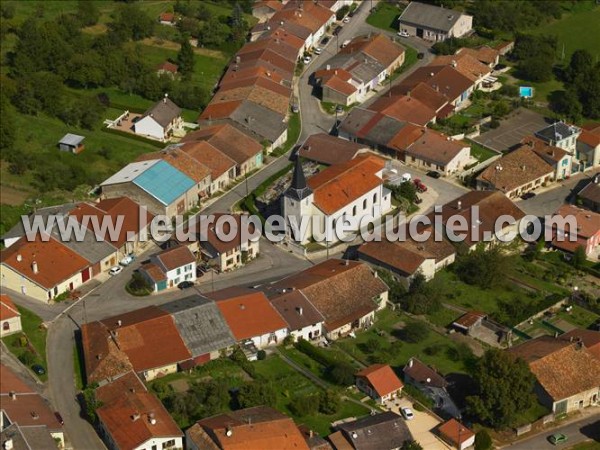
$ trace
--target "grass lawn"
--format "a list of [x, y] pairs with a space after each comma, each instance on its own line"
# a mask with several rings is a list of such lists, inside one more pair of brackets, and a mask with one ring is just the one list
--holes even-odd
[[46, 369], [45, 375], [35, 375], [43, 381], [47, 380], [46, 347], [46, 342], [47, 330], [42, 327], [42, 319], [32, 312], [22, 307], [18, 307], [19, 312], [21, 313], [22, 333], [17, 333], [3, 338], [4, 343], [13, 354], [18, 357], [28, 351], [28, 348], [21, 345], [21, 337], [26, 336], [29, 343], [33, 349], [35, 357], [34, 362], [30, 365], [38, 364]]
[[476, 158], [479, 162], [483, 162], [492, 157], [498, 155], [498, 153], [479, 144], [473, 141], [469, 141], [471, 148], [471, 155]]
[[562, 310], [557, 314], [557, 317], [566, 321], [581, 328], [585, 329], [597, 321], [600, 316], [577, 305], [572, 305], [572, 310], [569, 312]]
[[391, 79], [393, 81], [400, 75], [407, 70], [413, 65], [417, 62], [418, 58], [417, 57], [418, 53], [416, 49], [408, 45], [403, 43], [402, 45], [405, 50], [405, 59], [402, 65], [392, 74]]
[[428, 320], [435, 325], [442, 327], [447, 327], [452, 324], [452, 322], [462, 315], [462, 314], [454, 310], [449, 309], [443, 306], [440, 310], [432, 314], [428, 314], [427, 317]]
[[301, 130], [301, 119], [299, 113], [290, 113], [288, 123], [288, 132], [287, 139], [283, 146], [273, 150], [272, 155], [276, 157], [280, 156], [288, 152], [297, 142], [300, 136]]
[[403, 10], [395, 5], [385, 1], [380, 1], [376, 7], [374, 12], [369, 15], [366, 20], [367, 23], [375, 27], [389, 31], [398, 31], [398, 22], [397, 20]]
[[596, 442], [588, 441], [590, 442], [581, 443], [569, 448], [569, 450], [600, 450], [600, 442]]
[[536, 401], [532, 407], [527, 410], [521, 411], [517, 415], [514, 426], [516, 427], [531, 423], [552, 412], [547, 408]]

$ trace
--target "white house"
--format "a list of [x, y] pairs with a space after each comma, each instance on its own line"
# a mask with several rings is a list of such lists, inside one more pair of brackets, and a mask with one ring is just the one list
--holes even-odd
[[271, 299], [271, 303], [288, 324], [288, 328], [289, 334], [293, 336], [295, 341], [302, 339], [309, 341], [317, 340], [323, 335], [323, 326], [325, 319], [323, 316], [300, 290], [283, 289], [281, 294]]
[[137, 134], [145, 136], [157, 140], [164, 141], [168, 139], [170, 135], [183, 129], [183, 120], [181, 116], [181, 109], [166, 96], [150, 108], [133, 124], [133, 131]]
[[383, 186], [383, 178], [384, 160], [372, 154], [363, 154], [349, 161], [331, 166], [310, 178], [307, 183], [302, 168], [301, 162], [297, 160], [290, 188], [283, 195], [283, 215], [288, 223], [294, 221], [298, 224], [304, 219], [310, 222], [303, 236], [295, 235], [289, 226], [286, 230], [288, 239], [304, 244], [312, 238], [322, 240], [326, 237], [331, 243], [339, 239], [335, 232], [338, 220], [342, 219], [350, 223], [346, 230], [358, 230], [361, 220], [375, 220], [391, 210], [391, 192]]
[[14, 304], [8, 295], [2, 294], [0, 296], [0, 337], [2, 337], [19, 332], [22, 330], [20, 313], [18, 309]]
[[175, 286], [184, 281], [194, 282], [196, 279], [196, 258], [187, 246], [176, 246], [152, 256], [149, 263], [142, 264], [140, 272], [152, 286], [155, 293]]
[[401, 393], [404, 385], [388, 364], [374, 364], [359, 371], [356, 375], [356, 386], [362, 391], [381, 404], [398, 397]]

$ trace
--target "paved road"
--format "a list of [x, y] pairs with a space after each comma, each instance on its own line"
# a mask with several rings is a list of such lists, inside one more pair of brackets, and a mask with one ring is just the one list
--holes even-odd
[[525, 212], [536, 216], [543, 216], [551, 213], [557, 210], [559, 206], [566, 202], [574, 191], [576, 192], [597, 173], [599, 173], [600, 169], [595, 169], [575, 176], [567, 180], [560, 182], [549, 189], [536, 195], [535, 197], [527, 200], [519, 200], [515, 203]]
[[[554, 429], [543, 432], [535, 436], [505, 447], [503, 447], [512, 450], [532, 450], [555, 449], [568, 449], [574, 445], [588, 440], [600, 442], [600, 413], [596, 413], [595, 415], [584, 418], [576, 422], [570, 423]], [[548, 437], [555, 433], [562, 433], [568, 436], [568, 443], [555, 446], [548, 442]]]

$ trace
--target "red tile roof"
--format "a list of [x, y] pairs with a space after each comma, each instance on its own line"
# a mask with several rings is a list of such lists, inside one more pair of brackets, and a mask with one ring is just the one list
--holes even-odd
[[383, 183], [382, 179], [376, 174], [384, 168], [385, 163], [383, 159], [371, 154], [364, 154], [357, 157], [347, 162], [331, 166], [313, 176], [307, 180], [309, 187], [314, 191], [314, 204], [327, 215], [331, 215]]
[[167, 276], [155, 263], [146, 262], [141, 265], [140, 269], [147, 274], [154, 283], [158, 283], [162, 281], [167, 281]]
[[156, 69], [158, 71], [164, 71], [169, 72], [174, 74], [178, 72], [178, 66], [168, 61], [165, 61], [157, 66]]
[[411, 89], [407, 90], [405, 94], [420, 101], [429, 108], [435, 111], [440, 111], [448, 102], [448, 98], [424, 82], [420, 82]]
[[529, 146], [536, 154], [542, 158], [548, 163], [552, 165], [556, 164], [562, 160], [567, 154], [565, 150], [548, 144], [544, 141], [536, 137], [528, 136], [523, 139], [521, 143]]
[[[55, 239], [46, 235], [49, 239], [45, 243], [39, 233], [30, 243], [25, 235], [10, 247], [1, 252], [1, 262], [32, 281], [46, 289], [50, 289], [86, 269], [90, 263], [82, 257]], [[34, 274], [33, 267], [33, 262], [37, 263], [38, 272]]]
[[182, 437], [183, 434], [157, 397], [147, 391], [144, 385], [134, 373], [130, 372], [113, 382], [98, 388], [96, 392], [96, 398], [104, 404], [96, 412], [99, 418], [119, 449], [125, 450], [137, 448], [148, 441], [159, 438]]
[[[248, 230], [243, 232], [243, 228], [242, 219], [248, 219], [248, 214], [235, 214], [213, 213], [214, 221], [208, 228], [206, 236], [200, 236], [200, 245], [202, 246], [204, 241], [211, 245], [219, 253], [223, 254], [230, 250], [240, 247], [242, 243], [242, 238], [245, 233], [252, 234], [256, 231], [252, 224], [248, 224]], [[232, 231], [229, 221], [220, 221], [217, 227], [217, 223], [222, 216], [232, 217], [237, 226], [235, 233], [230, 240], [226, 241], [219, 238], [219, 235], [228, 236]], [[199, 221], [196, 225], [196, 231], [201, 232], [201, 224]]]
[[205, 141], [230, 158], [238, 164], [243, 164], [249, 159], [255, 157], [257, 154], [262, 152], [262, 145], [258, 142], [229, 124], [222, 124], [200, 129], [188, 134], [181, 142]]
[[390, 148], [394, 149], [399, 152], [402, 153], [420, 137], [421, 137], [426, 130], [422, 127], [409, 123], [402, 127], [399, 132], [394, 135], [387, 145]]
[[360, 378], [365, 378], [377, 393], [381, 397], [391, 394], [403, 388], [403, 383], [397, 376], [389, 365], [385, 364], [374, 364], [358, 372], [356, 376]]
[[387, 68], [403, 54], [405, 50], [402, 46], [393, 41], [387, 36], [380, 33], [375, 33], [367, 35], [355, 37], [346, 47], [340, 50], [340, 53], [352, 53], [361, 52], [371, 57], [377, 61], [383, 66]]
[[456, 419], [452, 418], [443, 424], [438, 428], [438, 432], [446, 439], [451, 443], [458, 446], [460, 448], [462, 444], [475, 436], [474, 432], [468, 428], [457, 421]]
[[474, 57], [478, 60], [484, 63], [489, 65], [494, 64], [500, 55], [499, 51], [488, 46], [485, 45], [477, 48], [463, 48], [459, 49], [457, 53], [464, 53], [469, 54]]
[[490, 67], [480, 62], [477, 58], [470, 54], [461, 52], [461, 53], [454, 55], [445, 55], [436, 57], [430, 65], [435, 66], [439, 65], [446, 66], [448, 65], [454, 67], [459, 72], [472, 81], [476, 81], [486, 75], [490, 75], [491, 71]]
[[554, 214], [563, 217], [568, 217], [572, 216], [575, 217], [577, 224], [577, 235], [585, 239], [588, 239], [600, 233], [600, 214], [571, 205], [566, 204], [559, 207], [559, 208]]
[[215, 300], [217, 306], [223, 315], [236, 340], [240, 341], [254, 337], [274, 332], [287, 327], [286, 323], [281, 316], [268, 300], [263, 292], [240, 288], [228, 288], [205, 295], [209, 298]]
[[211, 171], [212, 180], [216, 180], [231, 169], [236, 166], [236, 162], [209, 143], [205, 141], [195, 141], [191, 142], [185, 142], [181, 149], [183, 151], [199, 162], [207, 166]]
[[[235, 101], [215, 103], [209, 103], [202, 112], [199, 117], [197, 121], [208, 120], [214, 120], [226, 118], [230, 116], [242, 103], [242, 100], [235, 100]], [[186, 140], [181, 140], [184, 142]]]
[[0, 320], [4, 321], [14, 317], [20, 316], [19, 310], [12, 301], [9, 296], [5, 294], [0, 294]]
[[335, 74], [328, 76], [324, 77], [321, 85], [329, 88], [335, 91], [343, 94], [347, 96], [351, 95], [358, 90], [356, 87], [343, 79], [337, 74]]
[[600, 126], [596, 126], [595, 128], [587, 129], [583, 127], [581, 133], [577, 139], [581, 142], [593, 148], [599, 146], [600, 146]]
[[417, 125], [424, 126], [436, 117], [436, 112], [415, 98], [407, 96], [395, 96], [393, 97], [381, 97], [368, 108], [371, 110], [376, 111], [401, 121], [406, 121]]
[[405, 150], [405, 153], [419, 159], [442, 166], [448, 164], [454, 160], [464, 149], [470, 145], [462, 141], [454, 140], [434, 130], [423, 127], [421, 136]]
[[7, 366], [0, 364], [0, 394], [7, 394], [11, 392], [14, 392], [18, 394], [32, 393], [32, 394], [36, 393], [35, 389], [34, 389], [28, 385], [20, 378]]
[[579, 341], [583, 342], [586, 349], [595, 357], [600, 361], [600, 331], [589, 330], [585, 329], [575, 329], [558, 336], [562, 340], [566, 340], [575, 342]]
[[311, 135], [307, 138], [298, 151], [301, 157], [324, 164], [331, 165], [346, 162], [356, 157], [360, 151], [368, 149], [366, 145], [353, 142], [323, 133], [319, 133]]
[[195, 262], [196, 258], [189, 248], [186, 246], [181, 245], [162, 251], [154, 256], [163, 264], [163, 266], [169, 271], [174, 270], [181, 267]]
[[468, 329], [477, 323], [477, 322], [486, 317], [485, 313], [474, 311], [469, 311], [454, 321], [453, 324], [463, 328]]
[[448, 382], [437, 372], [432, 368], [419, 360], [415, 357], [412, 357], [403, 369], [404, 374], [409, 376], [410, 378], [423, 385], [444, 388], [448, 385]]
[[175, 15], [172, 13], [166, 12], [162, 12], [159, 17], [160, 21], [171, 22], [173, 22]]

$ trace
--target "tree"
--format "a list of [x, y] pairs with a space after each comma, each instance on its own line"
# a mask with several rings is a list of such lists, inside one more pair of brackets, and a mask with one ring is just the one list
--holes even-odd
[[229, 28], [227, 25], [223, 24], [216, 18], [209, 18], [199, 30], [198, 43], [199, 46], [203, 46], [217, 48], [224, 44], [229, 37]]
[[14, 109], [10, 103], [8, 98], [3, 91], [0, 94], [0, 148], [2, 151], [3, 159], [7, 153], [4, 152], [12, 149], [16, 138], [15, 114]]
[[178, 71], [181, 75], [184, 80], [189, 80], [194, 70], [194, 52], [190, 43], [188, 39], [184, 39], [182, 42], [181, 47], [177, 56]]
[[583, 111], [582, 103], [580, 103], [578, 93], [572, 88], [568, 88], [567, 90], [563, 90], [551, 93], [550, 105], [551, 109], [562, 116], [567, 118], [575, 122], [581, 119]]
[[585, 265], [587, 258], [585, 247], [581, 245], [577, 247], [573, 253], [572, 260], [571, 258], [571, 263], [576, 269], [580, 269]]
[[593, 56], [588, 51], [583, 49], [579, 49], [572, 54], [569, 65], [565, 71], [565, 76], [566, 80], [572, 83], [577, 83], [585, 80], [594, 68]]
[[270, 383], [263, 381], [255, 381], [243, 385], [238, 392], [237, 399], [240, 408], [247, 408], [255, 406], [264, 405], [274, 407], [276, 402], [276, 394], [274, 388]]
[[536, 401], [532, 392], [534, 385], [535, 379], [526, 362], [519, 358], [515, 358], [510, 354], [498, 349], [489, 349], [475, 364], [472, 375], [477, 395], [467, 397], [467, 408], [470, 414], [478, 418], [483, 422], [497, 428], [501, 428], [512, 424], [519, 412], [530, 408]]
[[484, 429], [476, 433], [474, 446], [475, 450], [491, 450], [493, 442], [488, 432]]
[[319, 407], [319, 397], [313, 395], [309, 396], [305, 395], [297, 395], [293, 400], [290, 405], [290, 409], [297, 415], [302, 417], [312, 415], [316, 413]]
[[326, 390], [321, 392], [319, 400], [319, 412], [328, 415], [336, 413], [339, 409], [341, 399], [339, 395], [335, 391], [331, 390]]
[[397, 281], [389, 271], [380, 269], [376, 271], [378, 275], [384, 282], [389, 288], [388, 295], [389, 300], [394, 303], [399, 303], [406, 292], [404, 285]]
[[100, 13], [94, 2], [87, 0], [79, 0], [77, 6], [77, 17], [83, 26], [90, 26], [94, 25], [99, 21]]
[[421, 342], [425, 340], [429, 335], [429, 329], [425, 324], [421, 322], [414, 321], [407, 324], [402, 330], [402, 338], [408, 342], [415, 343]]
[[244, 39], [246, 33], [247, 27], [246, 22], [243, 17], [243, 12], [241, 6], [236, 2], [233, 7], [231, 15], [229, 18], [229, 24], [231, 31], [233, 41], [239, 41]]
[[401, 447], [401, 450], [423, 450], [423, 448], [417, 441], [411, 440], [408, 440], [404, 441]]
[[347, 362], [341, 361], [335, 363], [329, 367], [328, 372], [329, 376], [334, 383], [344, 386], [351, 386], [354, 382], [354, 376], [355, 370], [353, 366]]
[[503, 255], [499, 246], [495, 245], [486, 250], [483, 245], [479, 245], [476, 250], [469, 253], [458, 258], [455, 265], [455, 272], [461, 280], [468, 284], [477, 285], [484, 289], [489, 289], [497, 286], [502, 283], [507, 272], [507, 267], [511, 265], [507, 263], [507, 256]]
[[135, 3], [129, 3], [123, 5], [117, 10], [114, 21], [109, 24], [112, 31], [118, 35], [121, 40], [140, 40], [152, 36], [154, 28], [155, 22], [150, 16]]

